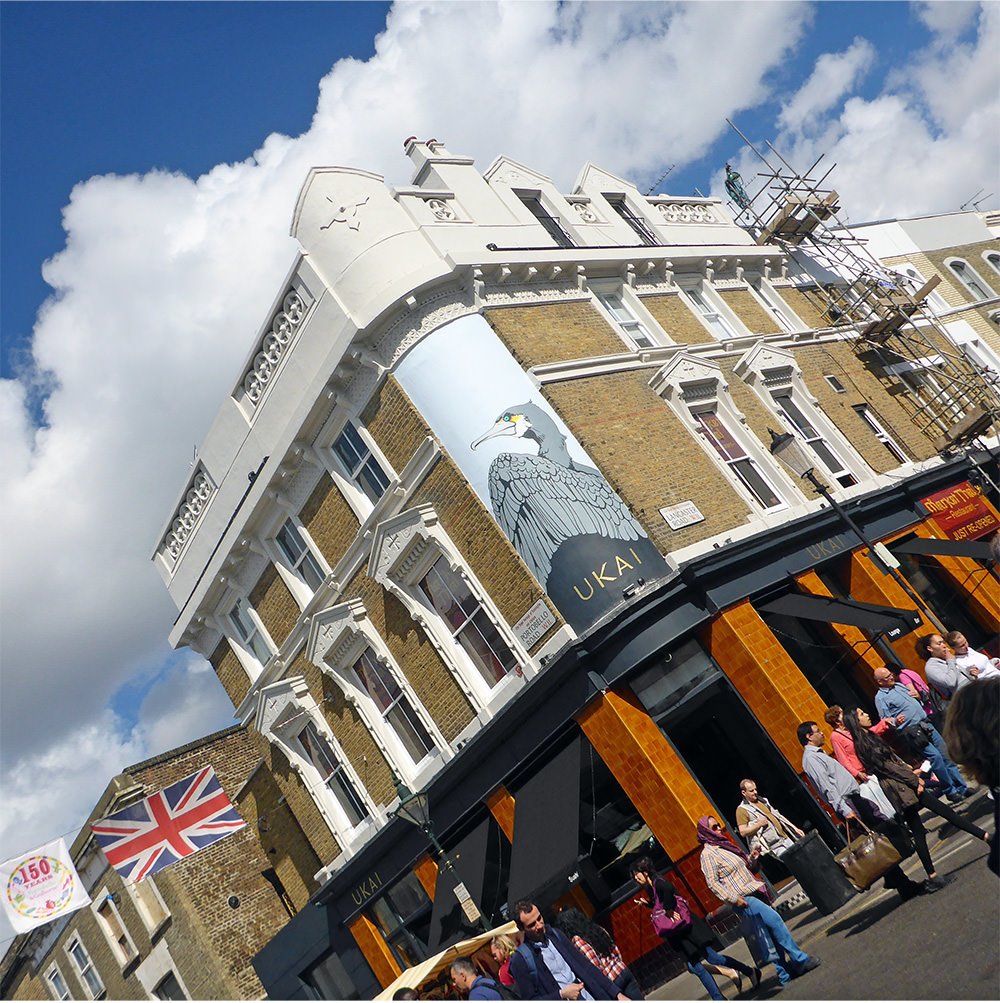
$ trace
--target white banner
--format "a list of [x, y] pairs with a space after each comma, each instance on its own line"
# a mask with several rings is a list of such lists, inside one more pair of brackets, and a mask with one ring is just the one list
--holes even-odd
[[58, 839], [28, 853], [11, 858], [0, 865], [0, 881], [4, 890], [3, 903], [8, 917], [15, 931], [23, 933], [68, 914], [88, 904], [91, 900], [76, 871], [63, 839]]

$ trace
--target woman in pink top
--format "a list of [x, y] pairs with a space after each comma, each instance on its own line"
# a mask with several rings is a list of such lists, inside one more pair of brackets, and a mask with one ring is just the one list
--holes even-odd
[[[830, 740], [836, 760], [849, 771], [859, 784], [867, 782], [870, 778], [857, 755], [853, 738], [844, 724], [842, 708], [838, 705], [831, 705], [824, 714], [824, 718], [831, 726]], [[901, 714], [894, 719], [884, 719], [871, 726], [870, 731], [881, 737], [887, 731], [905, 720], [905, 716]]]

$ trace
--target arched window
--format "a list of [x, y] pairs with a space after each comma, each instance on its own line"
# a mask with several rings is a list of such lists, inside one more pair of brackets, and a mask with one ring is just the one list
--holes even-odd
[[947, 266], [958, 279], [966, 290], [976, 299], [986, 299], [991, 298], [991, 293], [986, 285], [980, 277], [967, 262], [961, 259], [955, 258], [947, 261]]
[[1000, 252], [994, 251], [986, 251], [981, 255], [991, 269], [999, 275], [1000, 275]]

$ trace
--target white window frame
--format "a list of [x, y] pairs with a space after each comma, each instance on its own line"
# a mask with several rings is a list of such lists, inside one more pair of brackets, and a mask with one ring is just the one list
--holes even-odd
[[[664, 246], [664, 242], [657, 234], [654, 229], [655, 224], [648, 218], [643, 210], [637, 207], [625, 192], [601, 192], [602, 197], [608, 205], [612, 213], [612, 219], [621, 220], [638, 239], [639, 245], [654, 247]], [[620, 205], [625, 211], [618, 211]]]
[[[666, 400], [678, 418], [741, 498], [747, 503], [751, 518], [783, 512], [794, 504], [801, 503], [802, 494], [752, 432], [747, 429], [745, 416], [735, 408], [721, 370], [717, 363], [681, 353], [665, 365], [650, 382], [651, 387]], [[695, 415], [708, 411], [713, 411], [753, 465], [754, 469], [779, 500], [778, 505], [766, 506], [746, 484], [731, 465], [708, 439]]]
[[[829, 419], [806, 384], [793, 354], [785, 350], [759, 342], [739, 360], [734, 368], [735, 372], [751, 386], [782, 427], [796, 436], [816, 462], [817, 467], [835, 489], [853, 486], [843, 482], [849, 478], [856, 484], [870, 479], [875, 473], [836, 425]], [[814, 434], [810, 437], [798, 424], [793, 415], [788, 414], [777, 398], [787, 394], [792, 405], [810, 426]], [[823, 454], [823, 448], [841, 465], [838, 471], [831, 469]], [[812, 443], [823, 443], [818, 451]]]
[[[159, 889], [155, 884], [154, 875], [148, 875], [141, 882], [135, 883], [126, 882], [125, 887], [151, 939], [167, 924], [171, 917], [171, 913]], [[154, 915], [150, 899], [162, 911], [162, 915], [158, 917]]]
[[981, 256], [987, 266], [1000, 276], [1000, 252], [992, 249], [982, 251]]
[[877, 440], [882, 443], [900, 464], [910, 463], [910, 459], [892, 436], [886, 430], [878, 420], [867, 404], [856, 404], [852, 408], [872, 432]]
[[[453, 753], [435, 721], [421, 701], [371, 621], [363, 602], [358, 598], [318, 612], [312, 616], [304, 656], [332, 678], [358, 712], [386, 760], [412, 789], [418, 789], [422, 780], [438, 769], [442, 761], [450, 759]], [[432, 746], [421, 759], [415, 761], [393, 725], [389, 722], [358, 676], [354, 666], [367, 651], [387, 670], [432, 742]]]
[[[530, 216], [533, 223], [541, 227], [554, 242], [554, 246], [560, 249], [570, 249], [582, 246], [578, 237], [573, 231], [572, 227], [567, 225], [568, 217], [561, 216], [554, 211], [552, 203], [545, 192], [539, 189], [516, 188], [512, 187], [511, 191], [524, 211]], [[536, 201], [541, 210], [562, 232], [569, 243], [565, 244], [552, 234], [542, 221], [529, 207], [528, 201]]]
[[824, 374], [824, 378], [826, 381], [835, 392], [841, 394], [846, 392], [846, 388], [837, 375], [833, 374]]
[[[419, 623], [477, 713], [492, 714], [516, 692], [538, 671], [538, 667], [494, 605], [488, 593], [468, 566], [438, 520], [432, 505], [420, 505], [380, 524], [376, 529], [368, 569], [369, 575], [400, 599], [414, 620]], [[444, 556], [455, 572], [461, 576], [481, 608], [516, 659], [517, 664], [502, 680], [490, 685], [440, 615], [432, 608], [419, 587], [419, 582], [440, 556]]]
[[749, 332], [706, 280], [691, 284], [677, 284], [683, 300], [692, 312], [717, 341], [723, 342], [750, 336]]
[[[52, 999], [57, 1000], [69, 1000], [73, 998], [67, 981], [57, 964], [54, 960], [45, 971], [44, 978], [46, 989]], [[62, 985], [62, 991], [55, 983], [56, 978]]]
[[[626, 294], [626, 287], [620, 286], [613, 288], [591, 282], [590, 287], [596, 301], [596, 307], [632, 351], [642, 351], [662, 346], [665, 340], [652, 332], [660, 329], [638, 300], [631, 302], [632, 297]], [[632, 329], [637, 329], [649, 344], [642, 344], [632, 335]], [[619, 317], [615, 311], [619, 310], [625, 317]], [[611, 300], [617, 300], [617, 305]]]
[[[106, 987], [78, 931], [77, 930], [66, 943], [64, 949], [80, 984], [88, 999], [100, 999], [106, 997]], [[86, 965], [81, 968], [72, 949], [74, 944], [78, 945], [80, 950], [86, 959]], [[92, 972], [95, 979], [100, 984], [100, 989], [95, 993], [88, 982], [86, 976], [86, 972]]]
[[[274, 642], [246, 594], [239, 594], [226, 608], [224, 612], [216, 616], [216, 624], [226, 637], [251, 682], [255, 681], [263, 671], [266, 665], [279, 649]], [[255, 628], [245, 640], [232, 618], [232, 613], [239, 608]], [[262, 662], [253, 647], [248, 647], [256, 633], [263, 645], [270, 653], [267, 661]]]
[[[994, 298], [996, 294], [992, 292], [989, 286], [967, 260], [959, 257], [949, 257], [944, 261], [950, 275], [959, 281], [965, 291], [974, 297], [978, 301]], [[955, 268], [956, 264], [963, 266], [965, 274]]]
[[[318, 436], [313, 448], [360, 523], [364, 523], [374, 510], [385, 504], [386, 497], [391, 495], [398, 482], [398, 476], [359, 417], [345, 412], [336, 417]], [[369, 457], [373, 459], [389, 482], [388, 486], [374, 503], [359, 485], [337, 452], [335, 444], [349, 424], [352, 426], [367, 449]]]
[[[272, 561], [280, 577], [301, 609], [305, 608], [323, 585], [331, 570], [319, 549], [296, 513], [282, 507], [279, 500], [277, 515], [271, 523], [265, 538], [257, 541], [262, 554]], [[287, 555], [278, 538], [288, 524], [297, 535], [304, 548], [298, 559], [294, 561]], [[320, 580], [315, 588], [310, 585], [300, 567], [310, 560]]]
[[186, 986], [184, 986], [176, 969], [169, 969], [158, 978], [156, 983], [150, 991], [150, 997], [154, 999], [165, 999], [157, 994], [157, 990], [162, 983], [168, 978], [172, 976], [174, 978], [182, 992], [182, 998], [186, 999], [190, 999]]
[[[282, 751], [316, 805], [325, 822], [345, 852], [352, 854], [387, 820], [384, 811], [377, 805], [341, 747], [302, 677], [285, 678], [260, 690], [254, 724], [258, 732]], [[368, 813], [368, 817], [354, 824], [336, 795], [301, 747], [297, 737], [307, 724], [311, 722], [333, 751], [339, 766]]]
[[[97, 923], [108, 942], [116, 959], [123, 970], [138, 959], [139, 952], [109, 889], [106, 885], [92, 900], [90, 907]], [[110, 912], [121, 931], [128, 949], [124, 947], [115, 935], [108, 918], [104, 915], [105, 911]]]
[[782, 330], [789, 332], [802, 331], [808, 329], [784, 301], [766, 278], [762, 275], [746, 276], [747, 287], [752, 296], [774, 319]]

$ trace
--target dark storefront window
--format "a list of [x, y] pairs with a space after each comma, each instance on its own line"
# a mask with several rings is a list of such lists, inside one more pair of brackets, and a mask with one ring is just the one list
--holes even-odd
[[630, 687], [681, 758], [731, 832], [735, 832], [735, 811], [741, 799], [739, 784], [743, 778], [754, 778], [761, 793], [796, 824], [811, 823], [833, 847], [843, 845], [825, 812], [799, 778], [798, 771], [783, 756], [772, 739], [706, 649], [697, 641], [689, 641], [673, 652], [672, 657], [634, 677]]
[[403, 969], [410, 967], [427, 957], [430, 919], [431, 915], [431, 900], [415, 875], [411, 872], [396, 883], [373, 903], [368, 912], [369, 916], [379, 929], [397, 961]]
[[[857, 663], [861, 661], [862, 648], [854, 650], [844, 642], [830, 625], [777, 613], [759, 611], [763, 620], [785, 650], [828, 706], [835, 704], [845, 708], [860, 707], [871, 711], [875, 687], [873, 679], [870, 686], [866, 688], [861, 685], [855, 672]], [[863, 671], [868, 678], [872, 676], [871, 670], [864, 664]]]
[[914, 534], [909, 534], [888, 545], [889, 549], [900, 562], [900, 572], [945, 626], [946, 630], [960, 630], [973, 648], [980, 649], [995, 636], [983, 628], [967, 610], [967, 597], [941, 570], [932, 556], [897, 553], [894, 548], [899, 544], [914, 539]]

